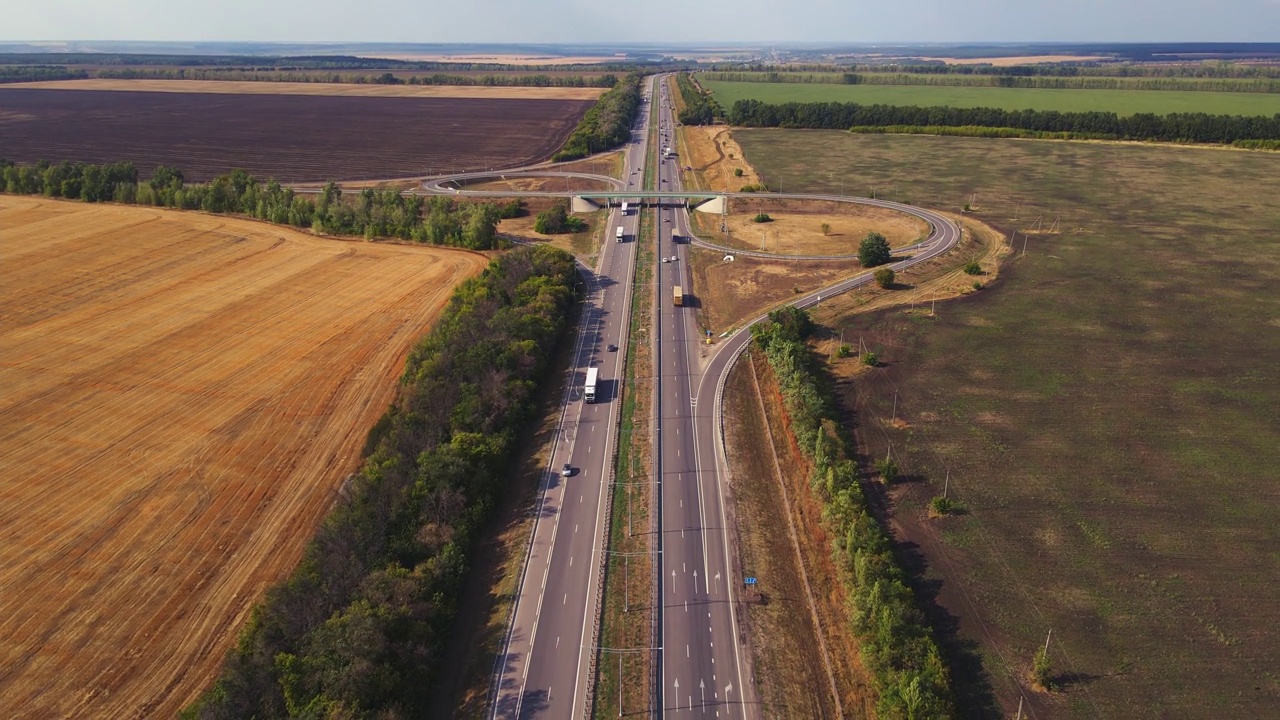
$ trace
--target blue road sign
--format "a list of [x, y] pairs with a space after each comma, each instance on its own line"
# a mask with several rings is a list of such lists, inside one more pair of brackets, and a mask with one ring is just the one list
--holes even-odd
[[753, 585], [757, 584], [757, 577], [748, 577], [743, 580], [746, 585]]

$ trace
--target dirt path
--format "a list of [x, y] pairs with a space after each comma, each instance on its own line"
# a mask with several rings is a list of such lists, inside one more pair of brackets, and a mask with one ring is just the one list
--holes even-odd
[[298, 232], [244, 220], [158, 210], [0, 197], [0, 347], [0, 588], [0, 705], [18, 717], [170, 717], [208, 683], [263, 589], [289, 573], [344, 477], [356, 467], [366, 431], [391, 399], [408, 348], [438, 313], [454, 284], [483, 268], [485, 258], [464, 252], [324, 240]]

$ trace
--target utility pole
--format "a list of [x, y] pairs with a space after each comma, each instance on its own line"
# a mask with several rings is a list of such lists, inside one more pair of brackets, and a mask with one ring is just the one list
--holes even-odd
[[1024, 698], [1020, 696], [1019, 703], [1016, 720], [1021, 720], [1022, 714], [1022, 710], [1023, 702]]
[[1053, 223], [1049, 232], [1052, 233], [1056, 232], [1060, 219], [1060, 215], [1058, 215]]
[[1051, 637], [1052, 629], [1050, 628], [1047, 635], [1046, 640], [1045, 646], [1043, 652], [1044, 656], [1047, 657], [1050, 641]]
[[1027, 242], [1029, 238], [1029, 233], [1024, 233], [1024, 242], [1021, 255], [1023, 257], [1025, 257], [1027, 248]]
[[896, 421], [896, 402], [898, 394], [897, 390], [895, 390], [893, 402], [893, 408], [891, 422], [892, 423]]
[[948, 493], [949, 485], [949, 468], [948, 468], [944, 485], [944, 493], [943, 497], [946, 498]]
[[1020, 207], [1020, 200], [1016, 203], [1015, 210], [1015, 214], [1013, 220], [1015, 221], [1018, 219]]

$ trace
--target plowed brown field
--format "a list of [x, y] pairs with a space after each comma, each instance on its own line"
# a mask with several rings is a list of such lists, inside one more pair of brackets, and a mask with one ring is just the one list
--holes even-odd
[[366, 431], [390, 402], [409, 346], [438, 313], [454, 285], [484, 267], [484, 257], [459, 251], [335, 241], [245, 220], [186, 213], [0, 196], [0, 505], [0, 705], [6, 717], [169, 718], [209, 683], [256, 599], [291, 570], [346, 475], [357, 466]]

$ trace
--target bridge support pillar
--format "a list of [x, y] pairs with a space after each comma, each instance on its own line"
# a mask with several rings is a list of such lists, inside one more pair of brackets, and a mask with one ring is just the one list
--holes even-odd
[[598, 210], [602, 207], [594, 201], [585, 197], [579, 196], [575, 196], [571, 198], [570, 208], [571, 212], [578, 213], [590, 213]]
[[702, 213], [721, 214], [725, 214], [728, 208], [727, 203], [727, 197], [724, 195], [719, 195], [697, 206], [695, 210]]

